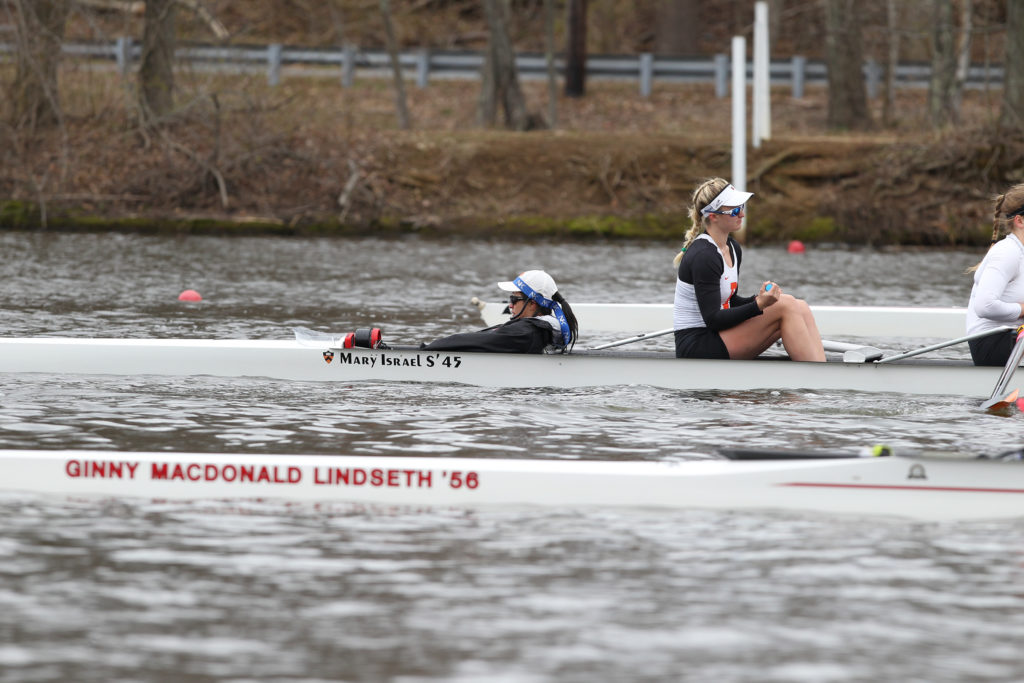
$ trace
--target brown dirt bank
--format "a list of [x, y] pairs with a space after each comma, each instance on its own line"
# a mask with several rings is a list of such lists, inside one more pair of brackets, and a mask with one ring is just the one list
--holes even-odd
[[[384, 83], [369, 82], [348, 91], [301, 82], [270, 92], [232, 86], [208, 87], [164, 129], [142, 129], [129, 112], [96, 104], [102, 79], [90, 83], [82, 106], [72, 92], [67, 126], [46, 136], [28, 138], [11, 131], [0, 155], [0, 228], [62, 229], [346, 235], [406, 233], [493, 237], [538, 236], [679, 239], [686, 226], [685, 207], [689, 192], [700, 177], [729, 174], [728, 104], [697, 88], [665, 90], [646, 100], [622, 85], [595, 85], [586, 99], [560, 102], [559, 129], [524, 133], [482, 130], [472, 125], [475, 85], [443, 82], [409, 94], [416, 131], [394, 131], [390, 93]], [[956, 245], [988, 243], [990, 195], [1024, 179], [1024, 139], [980, 126], [940, 135], [915, 133], [915, 120], [908, 115], [903, 130], [876, 135], [823, 135], [821, 93], [798, 103], [779, 95], [773, 121], [777, 136], [748, 157], [748, 188], [758, 193], [749, 210], [749, 241], [760, 243], [792, 239], [870, 244]], [[542, 102], [541, 87], [531, 88], [531, 99]]]

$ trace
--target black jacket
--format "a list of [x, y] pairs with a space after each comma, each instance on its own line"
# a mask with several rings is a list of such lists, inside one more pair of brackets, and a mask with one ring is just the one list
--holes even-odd
[[424, 350], [453, 351], [469, 351], [503, 353], [542, 353], [546, 347], [552, 343], [553, 331], [549, 324], [536, 318], [525, 318], [510, 321], [501, 325], [476, 332], [456, 334], [436, 340], [420, 347]]

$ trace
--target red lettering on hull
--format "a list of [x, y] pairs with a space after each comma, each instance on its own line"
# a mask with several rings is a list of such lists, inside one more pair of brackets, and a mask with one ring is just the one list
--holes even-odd
[[313, 471], [313, 485], [351, 486], [357, 487], [368, 485], [372, 487], [405, 488], [432, 488], [432, 472], [421, 470], [408, 470], [390, 469], [384, 470], [376, 468], [369, 471], [362, 468], [315, 467]]
[[112, 461], [68, 460], [65, 464], [65, 472], [68, 477], [73, 478], [129, 479], [134, 479], [136, 470], [138, 466], [138, 462]]
[[302, 481], [302, 469], [295, 466], [282, 466], [224, 465], [193, 463], [176, 463], [172, 465], [168, 463], [151, 463], [151, 479], [158, 481], [175, 481], [245, 483], [297, 484]]

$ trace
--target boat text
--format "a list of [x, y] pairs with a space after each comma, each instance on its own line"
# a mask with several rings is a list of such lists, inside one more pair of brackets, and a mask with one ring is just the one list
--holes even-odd
[[[239, 464], [150, 462], [149, 479], [153, 481], [174, 482], [212, 482], [254, 484], [282, 484], [289, 485], [306, 484], [316, 486], [389, 488], [434, 488], [436, 483], [455, 489], [477, 489], [480, 484], [480, 476], [476, 471], [407, 469], [397, 468], [328, 467], [315, 466], [310, 468], [294, 466]], [[65, 473], [69, 478], [118, 479], [134, 480], [143, 478], [145, 469], [139, 469], [140, 462], [78, 460], [74, 459], [65, 462]]]
[[362, 365], [375, 368], [378, 364], [382, 367], [423, 367], [432, 368], [436, 367], [459, 368], [462, 363], [461, 356], [453, 355], [445, 355], [436, 353], [430, 354], [398, 355], [385, 353], [375, 354], [366, 354], [347, 352], [342, 351], [337, 354], [338, 365]]
[[66, 475], [73, 478], [85, 478], [134, 479], [139, 462], [132, 462], [73, 460], [68, 460], [65, 466]]

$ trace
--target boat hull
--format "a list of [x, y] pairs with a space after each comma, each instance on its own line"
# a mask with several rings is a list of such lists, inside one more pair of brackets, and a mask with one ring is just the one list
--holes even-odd
[[901, 517], [933, 521], [1024, 517], [1024, 463], [971, 459], [885, 457], [808, 460], [731, 461], [716, 459], [672, 462], [430, 458], [349, 456], [218, 454], [93, 451], [50, 451], [0, 450], [0, 490], [77, 497], [91, 496], [169, 500], [255, 499], [413, 506], [618, 506], [648, 508], [771, 509]]
[[330, 349], [310, 347], [291, 340], [265, 340], [0, 338], [0, 373], [26, 373], [257, 377], [299, 381], [384, 381], [454, 383], [492, 387], [574, 387], [624, 385], [642, 385], [681, 390], [848, 390], [938, 395], [959, 395], [980, 398], [989, 396], [999, 375], [997, 368], [975, 367], [968, 362], [911, 360], [885, 364], [832, 362], [821, 364], [774, 359], [740, 360], [677, 359], [666, 353], [605, 351], [539, 355], [441, 352], [412, 349]]

